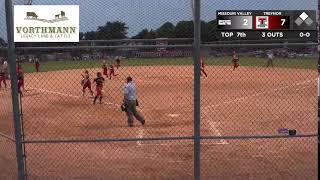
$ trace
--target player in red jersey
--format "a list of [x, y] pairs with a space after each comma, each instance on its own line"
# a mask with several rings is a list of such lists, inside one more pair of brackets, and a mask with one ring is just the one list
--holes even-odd
[[105, 60], [104, 59], [102, 66], [103, 71], [103, 75], [105, 75], [108, 79], [108, 68]]
[[7, 87], [6, 80], [6, 74], [4, 70], [2, 69], [0, 69], [0, 90], [1, 88], [2, 81], [3, 82], [5, 89]]
[[109, 79], [111, 79], [112, 74], [113, 76], [117, 76], [119, 74], [115, 74], [115, 71], [113, 65], [110, 65], [109, 70]]
[[38, 58], [36, 58], [35, 61], [35, 66], [36, 72], [39, 72], [40, 68], [40, 63]]
[[17, 74], [22, 68], [22, 67], [18, 62], [16, 69]]
[[238, 56], [234, 50], [233, 53], [233, 57], [232, 55], [233, 59], [232, 61], [233, 63], [233, 70], [234, 70], [239, 67], [239, 61], [240, 61]]
[[207, 73], [205, 71], [205, 64], [204, 59], [205, 58], [201, 57], [200, 65], [201, 75], [201, 77], [203, 73], [207, 78]]
[[83, 95], [84, 97], [85, 93], [86, 88], [88, 88], [92, 96], [93, 96], [93, 92], [91, 88], [91, 81], [89, 73], [86, 69], [84, 75], [82, 74], [83, 79], [82, 79], [81, 83], [83, 87]]
[[101, 72], [98, 72], [97, 74], [97, 78], [94, 79], [94, 81], [96, 84], [96, 96], [94, 98], [93, 104], [95, 104], [97, 99], [99, 98], [100, 105], [102, 102], [103, 95], [102, 93], [103, 85], [105, 80], [102, 76]]
[[18, 91], [22, 96], [22, 91], [21, 89], [25, 90], [24, 85], [24, 74], [22, 68], [20, 64], [18, 64], [17, 69], [18, 86]]
[[121, 65], [120, 64], [120, 57], [116, 57], [116, 66], [117, 70]]

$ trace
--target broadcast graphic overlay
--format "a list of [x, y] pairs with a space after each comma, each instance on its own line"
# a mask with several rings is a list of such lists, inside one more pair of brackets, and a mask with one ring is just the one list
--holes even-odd
[[279, 39], [285, 39], [307, 41], [316, 41], [317, 38], [316, 11], [310, 10], [299, 10], [263, 11], [258, 10], [246, 11], [242, 10], [240, 11], [217, 11], [217, 35], [218, 39], [223, 40], [256, 40]]

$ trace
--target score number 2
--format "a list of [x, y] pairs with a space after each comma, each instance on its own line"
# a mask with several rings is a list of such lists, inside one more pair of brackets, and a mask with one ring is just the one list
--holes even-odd
[[244, 23], [243, 24], [244, 26], [248, 26], [248, 19], [243, 19]]

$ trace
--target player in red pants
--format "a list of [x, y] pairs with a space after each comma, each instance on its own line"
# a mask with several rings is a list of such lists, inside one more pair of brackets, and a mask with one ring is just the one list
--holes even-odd
[[108, 79], [108, 69], [107, 65], [105, 61], [103, 61], [102, 67], [103, 71], [103, 75], [105, 75]]
[[201, 77], [203, 73], [207, 78], [207, 73], [205, 71], [205, 64], [203, 56], [201, 59], [200, 66], [201, 64], [200, 68], [201, 72]]
[[18, 86], [18, 91], [22, 96], [22, 89], [25, 90], [24, 85], [24, 75], [21, 65], [18, 64], [17, 70]]
[[238, 56], [234, 50], [233, 53], [233, 61], [232, 59], [233, 65], [233, 70], [234, 70], [239, 67], [239, 61], [240, 61]]
[[0, 70], [0, 90], [1, 88], [2, 81], [3, 82], [5, 89], [7, 87], [6, 80], [6, 72], [5, 74], [4, 70]]
[[97, 74], [97, 78], [94, 79], [94, 81], [96, 84], [96, 96], [94, 98], [93, 104], [95, 104], [97, 99], [99, 98], [100, 105], [102, 102], [103, 95], [102, 93], [103, 85], [105, 80], [102, 76], [101, 72], [98, 72]]
[[109, 79], [111, 79], [112, 74], [113, 76], [117, 76], [119, 74], [115, 74], [115, 71], [113, 65], [110, 65], [109, 72]]
[[86, 70], [84, 74], [84, 76], [82, 73], [83, 81], [82, 79], [81, 83], [83, 87], [83, 97], [85, 94], [85, 90], [88, 88], [91, 94], [91, 96], [93, 96], [93, 92], [91, 88], [91, 81], [90, 76], [88, 71]]
[[39, 72], [40, 68], [40, 63], [38, 58], [36, 58], [35, 61], [35, 66], [36, 72]]

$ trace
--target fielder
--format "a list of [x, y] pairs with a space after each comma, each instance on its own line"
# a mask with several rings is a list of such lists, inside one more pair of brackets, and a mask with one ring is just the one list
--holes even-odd
[[91, 88], [91, 81], [89, 73], [86, 69], [84, 75], [83, 74], [81, 75], [83, 78], [81, 82], [83, 89], [82, 88], [83, 93], [83, 97], [85, 94], [85, 90], [88, 88], [90, 92], [92, 97], [93, 97], [93, 92]]
[[201, 64], [200, 70], [201, 70], [200, 76], [201, 74], [201, 77], [203, 73], [207, 78], [207, 73], [205, 71], [205, 64], [203, 56], [201, 59], [200, 65]]
[[267, 52], [267, 57], [268, 59], [267, 63], [267, 67], [271, 66], [272, 68], [273, 66], [273, 60], [275, 56], [274, 55], [272, 51], [271, 50]]
[[6, 77], [7, 79], [6, 74], [3, 68], [1, 68], [0, 71], [0, 90], [1, 88], [2, 81], [3, 83], [5, 88], [7, 88], [6, 79]]
[[238, 56], [234, 50], [233, 52], [233, 56], [232, 59], [233, 57], [232, 63], [233, 61], [233, 71], [240, 66], [239, 61], [240, 61]]
[[22, 97], [23, 93], [22, 95], [22, 89], [25, 90], [24, 85], [24, 74], [22, 68], [20, 64], [18, 64], [17, 69], [18, 85], [18, 91]]
[[3, 63], [3, 67], [2, 67], [4, 72], [6, 76], [6, 79], [9, 79], [9, 72], [8, 63], [5, 59]]
[[35, 66], [36, 72], [39, 72], [40, 68], [40, 63], [38, 58], [36, 58], [35, 61]]
[[117, 70], [121, 65], [120, 64], [120, 57], [117, 56], [116, 59], [116, 66]]
[[[119, 74], [115, 74], [115, 71], [113, 65], [110, 65], [109, 70], [109, 78], [110, 80], [112, 76], [116, 76]], [[108, 77], [108, 76], [107, 75], [107, 77]]]
[[102, 65], [103, 75], [105, 75], [108, 79], [108, 69], [106, 61], [104, 60]]
[[97, 99], [99, 98], [100, 105], [102, 102], [103, 95], [102, 93], [103, 85], [105, 80], [102, 76], [101, 72], [98, 72], [97, 74], [97, 78], [94, 79], [94, 81], [96, 84], [96, 96], [94, 98], [93, 104], [95, 104]]

